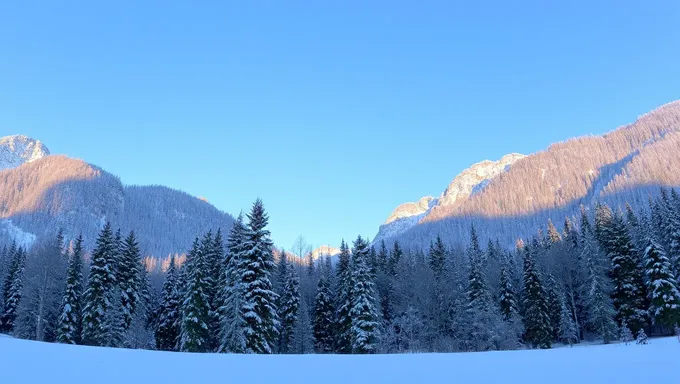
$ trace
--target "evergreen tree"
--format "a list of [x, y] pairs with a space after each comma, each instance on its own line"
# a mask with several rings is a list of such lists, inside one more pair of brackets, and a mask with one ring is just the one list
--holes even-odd
[[272, 290], [271, 275], [275, 267], [273, 259], [273, 244], [270, 238], [270, 233], [266, 228], [268, 220], [262, 201], [258, 199], [253, 206], [251, 212], [248, 216], [249, 222], [245, 238], [244, 251], [240, 261], [242, 266], [244, 290], [242, 309], [242, 313], [247, 325], [245, 334], [246, 338], [246, 353], [272, 353], [277, 339], [279, 322], [276, 305], [278, 295]]
[[209, 352], [211, 347], [210, 343], [211, 339], [209, 325], [210, 321], [210, 308], [209, 299], [207, 293], [210, 283], [205, 256], [205, 247], [200, 245], [198, 237], [196, 238], [186, 260], [185, 264], [183, 268], [186, 268], [186, 287], [181, 307], [181, 316], [179, 342], [179, 350], [185, 352]]
[[352, 352], [358, 354], [375, 353], [378, 340], [378, 313], [375, 307], [375, 299], [374, 284], [370, 275], [370, 268], [368, 264], [369, 251], [368, 247], [368, 243], [359, 236], [355, 241], [352, 254], [352, 261], [351, 265], [353, 286], [351, 292], [351, 308], [350, 312], [351, 322]]
[[648, 291], [651, 302], [650, 312], [653, 318], [653, 322], [669, 331], [675, 326], [680, 323], [680, 292], [678, 291], [677, 282], [671, 271], [670, 262], [662, 247], [650, 236], [644, 255]]
[[139, 266], [141, 259], [141, 255], [137, 241], [134, 232], [130, 232], [128, 236], [123, 241], [119, 258], [118, 275], [118, 283], [121, 293], [121, 299], [123, 322], [123, 331], [126, 332], [129, 328], [137, 306], [140, 300], [139, 293], [140, 283]]
[[571, 312], [566, 304], [565, 300], [563, 298], [560, 302], [560, 320], [558, 332], [559, 340], [570, 345], [578, 343], [579, 339], [579, 332]]
[[180, 313], [181, 297], [178, 288], [176, 262], [175, 257], [171, 255], [170, 263], [166, 275], [162, 290], [162, 299], [157, 321], [158, 325], [155, 331], [156, 348], [159, 350], [170, 351], [175, 351], [179, 340]]
[[614, 318], [616, 313], [608, 293], [608, 280], [605, 274], [602, 260], [601, 260], [595, 239], [589, 227], [586, 227], [582, 235], [583, 242], [582, 257], [585, 261], [588, 272], [587, 285], [588, 289], [587, 296], [587, 323], [606, 344], [614, 340], [617, 327]]
[[244, 256], [247, 229], [243, 221], [243, 215], [240, 214], [231, 229], [227, 241], [227, 248], [224, 273], [223, 273], [222, 305], [219, 309], [221, 319], [219, 352], [246, 353], [246, 336], [247, 324], [242, 312], [244, 293], [244, 275], [247, 270], [241, 260]]
[[70, 344], [79, 344], [81, 339], [82, 325], [82, 312], [81, 299], [83, 288], [83, 277], [82, 273], [83, 265], [83, 239], [81, 234], [76, 240], [73, 250], [70, 257], [68, 270], [67, 274], [66, 289], [64, 293], [59, 317], [57, 327], [57, 341], [61, 343]]
[[300, 305], [299, 279], [295, 268], [292, 264], [288, 264], [283, 290], [279, 300], [279, 305], [278, 307], [280, 320], [279, 343], [279, 353], [290, 353], [293, 339], [293, 335], [298, 317], [298, 313]]
[[637, 338], [637, 344], [641, 345], [645, 345], [648, 344], [649, 339], [644, 330], [644, 328], [640, 328]]
[[334, 314], [334, 308], [332, 298], [332, 293], [330, 283], [330, 275], [331, 271], [330, 266], [326, 267], [325, 264], [318, 282], [315, 300], [314, 317], [313, 323], [315, 346], [316, 351], [320, 353], [329, 353], [333, 351], [334, 343], [333, 344]]
[[620, 334], [620, 341], [627, 345], [634, 340], [634, 337], [632, 332], [625, 322], [624, 322], [621, 327]]
[[86, 345], [99, 346], [107, 346], [109, 341], [111, 329], [107, 328], [112, 324], [106, 321], [106, 316], [110, 311], [112, 304], [112, 294], [116, 281], [116, 266], [118, 247], [113, 234], [110, 223], [106, 223], [96, 242], [96, 246], [91, 256], [90, 270], [86, 289], [84, 293], [83, 308], [82, 343]]
[[[440, 281], [445, 273], [446, 259], [446, 249], [442, 240], [440, 236], [438, 235], [434, 243], [435, 244], [431, 244], [429, 252], [429, 258], [428, 262], [434, 274], [435, 280]], [[474, 234], [474, 227], [473, 229], [473, 236]]]
[[352, 353], [352, 336], [351, 332], [352, 326], [352, 318], [350, 314], [352, 307], [352, 291], [353, 287], [352, 276], [352, 267], [349, 249], [343, 239], [340, 248], [341, 252], [339, 258], [337, 269], [337, 301], [336, 328], [337, 332], [336, 345], [336, 351], [340, 353]]
[[512, 320], [514, 316], [518, 314], [518, 310], [517, 306], [516, 297], [509, 274], [507, 265], [503, 265], [501, 269], [500, 278], [500, 310], [504, 321], [508, 322]]
[[562, 239], [559, 233], [554, 225], [550, 219], [548, 219], [547, 234], [547, 235], [549, 246], [553, 246], [557, 244], [562, 241]]
[[12, 261], [10, 265], [9, 270], [4, 282], [3, 287], [4, 308], [0, 317], [0, 331], [7, 333], [11, 333], [14, 328], [17, 315], [17, 309], [22, 297], [24, 273], [25, 261], [25, 251], [20, 247], [13, 243], [9, 252]]
[[548, 274], [546, 285], [548, 312], [550, 319], [550, 323], [552, 330], [552, 334], [553, 340], [560, 340], [561, 313], [562, 309], [562, 305], [560, 297], [562, 293], [558, 291], [558, 287], [554, 277], [552, 274]]
[[550, 318], [548, 312], [548, 305], [545, 292], [540, 280], [535, 264], [532, 253], [532, 249], [525, 248], [523, 283], [524, 301], [523, 299], [524, 315], [523, 319], [525, 328], [524, 339], [535, 348], [551, 348], [551, 331]]
[[206, 289], [206, 293], [210, 307], [209, 316], [210, 350], [214, 351], [218, 349], [219, 343], [220, 321], [219, 309], [222, 305], [220, 292], [223, 288], [220, 283], [220, 277], [223, 273], [224, 255], [224, 251], [221, 230], [218, 230], [213, 237], [211, 230], [206, 234], [201, 245], [205, 256], [206, 269], [206, 273], [208, 284]]
[[401, 260], [403, 256], [403, 252], [398, 241], [395, 241], [394, 243], [392, 252], [390, 254], [390, 258], [388, 264], [388, 271], [389, 275], [396, 278], [399, 272], [399, 267], [401, 263]]

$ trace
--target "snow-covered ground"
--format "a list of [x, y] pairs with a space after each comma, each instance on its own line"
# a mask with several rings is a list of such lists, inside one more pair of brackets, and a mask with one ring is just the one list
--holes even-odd
[[680, 383], [680, 344], [676, 338], [653, 339], [649, 345], [601, 345], [547, 350], [477, 353], [356, 356], [308, 355], [302, 356], [286, 355], [260, 356], [176, 353], [72, 346], [41, 343], [0, 337], [0, 384], [26, 383], [59, 384], [92, 383], [102, 384], [117, 383], [245, 383], [321, 383], [325, 384], [340, 383], [520, 383], [524, 384], [539, 383], [616, 383]]

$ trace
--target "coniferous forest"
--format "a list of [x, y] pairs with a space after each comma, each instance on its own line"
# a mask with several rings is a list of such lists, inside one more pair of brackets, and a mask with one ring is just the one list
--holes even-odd
[[674, 190], [662, 189], [644, 209], [603, 205], [582, 206], [579, 217], [566, 217], [562, 223], [549, 222], [531, 238], [518, 239], [514, 249], [507, 249], [497, 240], [481, 245], [475, 227], [470, 227], [468, 239], [446, 239], [432, 233], [434, 239], [426, 249], [405, 248], [398, 242], [373, 244], [360, 236], [350, 242], [342, 241], [339, 256], [318, 258], [276, 250], [267, 229], [268, 217], [262, 201], [256, 200], [248, 214], [239, 216], [232, 227], [198, 234], [185, 255], [171, 257], [156, 271], [142, 254], [134, 232], [124, 233], [104, 224], [92, 249], [84, 249], [84, 237], [66, 240], [61, 233], [49, 241], [26, 250], [13, 242], [0, 251], [0, 277], [3, 285], [0, 300], [0, 332], [27, 339], [72, 344], [193, 352], [246, 353], [332, 353], [349, 354], [476, 351], [547, 348], [559, 343], [571, 345], [594, 340], [607, 343], [674, 334], [680, 324], [680, 195]]

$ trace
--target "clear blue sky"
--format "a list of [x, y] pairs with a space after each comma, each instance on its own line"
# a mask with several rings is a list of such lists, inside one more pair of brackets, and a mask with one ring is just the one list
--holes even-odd
[[312, 244], [338, 244], [342, 237], [372, 236], [397, 204], [440, 193], [460, 170], [482, 159], [496, 159], [509, 152], [531, 153], [572, 136], [608, 131], [665, 102], [680, 98], [680, 4], [676, 1], [289, 1], [58, 1], [4, 1], [0, 6], [0, 135], [22, 133], [44, 141], [53, 152], [81, 158], [120, 176], [126, 184], [162, 184], [208, 198], [218, 208], [236, 214], [260, 196], [269, 210], [274, 241], [288, 248], [300, 233]]

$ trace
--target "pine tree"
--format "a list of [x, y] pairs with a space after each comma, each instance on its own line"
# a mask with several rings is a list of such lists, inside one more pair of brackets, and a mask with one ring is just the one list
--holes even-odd
[[181, 308], [181, 316], [179, 342], [179, 350], [185, 352], [209, 352], [211, 347], [210, 343], [211, 339], [209, 326], [210, 320], [210, 306], [207, 292], [210, 283], [208, 274], [205, 251], [205, 246], [200, 245], [198, 237], [196, 238], [185, 262], [186, 274], [186, 285]]
[[560, 302], [560, 320], [558, 332], [559, 340], [570, 345], [578, 343], [579, 339], [579, 332], [571, 312], [566, 304], [565, 300], [563, 298]]
[[501, 269], [500, 278], [500, 310], [504, 321], [508, 322], [512, 321], [513, 317], [518, 314], [518, 311], [516, 297], [509, 274], [507, 265], [503, 265]]
[[280, 320], [279, 343], [279, 353], [290, 353], [291, 349], [291, 344], [293, 340], [293, 335], [298, 317], [298, 313], [300, 305], [299, 279], [295, 268], [292, 264], [288, 264], [282, 293], [280, 297], [278, 307]]
[[554, 225], [550, 219], [548, 219], [547, 236], [548, 242], [550, 247], [551, 247], [557, 244], [562, 241], [562, 239], [559, 233]]
[[227, 248], [224, 273], [221, 279], [223, 280], [222, 297], [222, 305], [219, 309], [221, 320], [220, 332], [219, 336], [220, 342], [218, 352], [246, 353], [246, 334], [247, 324], [241, 310], [244, 296], [244, 275], [247, 270], [241, 260], [244, 256], [246, 236], [247, 229], [244, 224], [242, 214], [240, 214], [231, 229], [227, 241]]
[[[617, 310], [617, 319], [619, 323], [626, 322], [634, 332], [647, 325], [648, 318], [645, 287], [643, 281], [643, 272], [623, 219], [620, 213], [612, 216], [610, 221], [602, 226], [600, 241], [611, 262], [611, 268], [610, 273], [614, 287], [612, 294], [614, 305]], [[603, 210], [609, 210], [606, 206]]]
[[545, 291], [541, 283], [534, 261], [532, 253], [533, 249], [525, 246], [524, 270], [523, 281], [524, 301], [523, 299], [524, 315], [523, 319], [525, 328], [524, 339], [535, 348], [544, 348], [546, 349], [551, 347], [551, 328]]
[[[445, 273], [446, 259], [446, 249], [442, 240], [440, 236], [438, 235], [434, 243], [435, 244], [431, 244], [429, 252], [429, 258], [428, 262], [434, 274], [435, 280], [440, 281]], [[473, 229], [473, 235], [474, 233], [474, 227]]]
[[343, 239], [340, 248], [341, 252], [339, 258], [337, 269], [337, 301], [336, 328], [337, 332], [336, 343], [336, 351], [340, 353], [352, 353], [352, 337], [351, 333], [352, 323], [352, 318], [350, 314], [352, 307], [352, 291], [353, 287], [352, 278], [352, 268], [349, 249]]
[[176, 261], [174, 256], [171, 256], [169, 266], [166, 275], [162, 290], [162, 299], [157, 321], [158, 325], [155, 331], [156, 348], [159, 350], [170, 351], [175, 351], [179, 340], [180, 312], [181, 298], [177, 284], [178, 272], [176, 268]]
[[279, 320], [277, 314], [276, 302], [278, 295], [272, 290], [271, 275], [275, 267], [273, 259], [273, 244], [270, 238], [270, 233], [266, 228], [269, 221], [262, 202], [259, 198], [254, 204], [248, 217], [249, 221], [248, 228], [246, 232], [243, 255], [240, 259], [243, 273], [243, 294], [242, 314], [247, 324], [246, 333], [246, 353], [262, 353], [267, 354], [272, 353], [278, 337]]
[[562, 306], [560, 297], [562, 293], [558, 291], [558, 287], [553, 274], [549, 274], [546, 283], [546, 288], [548, 311], [552, 333], [553, 340], [560, 340], [561, 312]]
[[25, 252], [22, 248], [13, 244], [9, 252], [12, 260], [9, 270], [3, 285], [4, 308], [0, 317], [0, 331], [7, 333], [11, 333], [14, 328], [17, 315], [17, 309], [21, 300], [22, 296], [24, 274], [25, 262], [26, 257]]
[[112, 305], [111, 295], [116, 283], [116, 266], [118, 247], [113, 234], [110, 223], [106, 223], [97, 240], [95, 249], [92, 253], [87, 287], [84, 293], [83, 308], [82, 343], [86, 345], [99, 346], [107, 346], [110, 334], [109, 324], [105, 317]]
[[141, 259], [141, 255], [137, 241], [134, 232], [130, 232], [128, 236], [123, 241], [119, 258], [118, 277], [118, 282], [121, 292], [121, 302], [123, 313], [123, 330], [126, 332], [129, 328], [137, 306], [140, 300], [139, 295], [140, 279], [139, 272], [139, 264]]
[[608, 293], [608, 280], [605, 274], [602, 260], [601, 260], [595, 239], [589, 227], [585, 227], [582, 236], [583, 242], [582, 257], [585, 261], [588, 272], [587, 285], [588, 289], [587, 296], [587, 321], [589, 325], [604, 342], [608, 343], [615, 339], [616, 325], [614, 318], [616, 313]]
[[621, 325], [620, 336], [620, 341], [627, 345], [634, 340], [634, 337], [632, 332], [625, 322]]
[[221, 232], [219, 229], [213, 237], [211, 230], [206, 234], [202, 243], [202, 248], [205, 255], [206, 273], [208, 280], [206, 291], [210, 308], [209, 316], [210, 350], [213, 351], [218, 350], [219, 342], [220, 320], [219, 309], [222, 305], [220, 295], [220, 290], [224, 288], [220, 286], [220, 277], [223, 273], [224, 255], [223, 242]]
[[667, 330], [672, 330], [674, 326], [680, 323], [680, 294], [677, 283], [671, 271], [670, 262], [662, 247], [650, 236], [644, 253], [644, 257], [647, 280], [647, 287], [651, 303], [650, 312], [652, 316], [654, 324], [664, 327]]
[[399, 267], [401, 263], [401, 260], [403, 256], [403, 252], [398, 241], [394, 242], [392, 253], [391, 251], [390, 256], [388, 263], [388, 274], [394, 278], [398, 277], [399, 271]]
[[355, 241], [353, 247], [351, 268], [352, 272], [351, 308], [350, 312], [351, 320], [351, 331], [352, 353], [363, 354], [376, 352], [378, 337], [378, 330], [379, 324], [377, 311], [375, 307], [375, 299], [374, 284], [371, 278], [368, 263], [369, 252], [368, 243], [359, 236]]
[[649, 339], [644, 330], [644, 328], [640, 328], [637, 338], [637, 344], [641, 345], [645, 345], [648, 344]]
[[332, 298], [332, 293], [330, 283], [330, 278], [331, 270], [330, 265], [324, 267], [318, 282], [315, 301], [313, 327], [314, 331], [315, 348], [318, 353], [329, 353], [333, 351], [334, 344], [333, 341], [334, 319], [335, 313]]
[[76, 240], [73, 250], [70, 257], [68, 270], [67, 274], [66, 289], [64, 293], [57, 328], [57, 341], [61, 343], [70, 344], [79, 344], [81, 339], [82, 325], [82, 310], [81, 299], [83, 288], [83, 277], [82, 273], [83, 265], [83, 238], [81, 234]]

